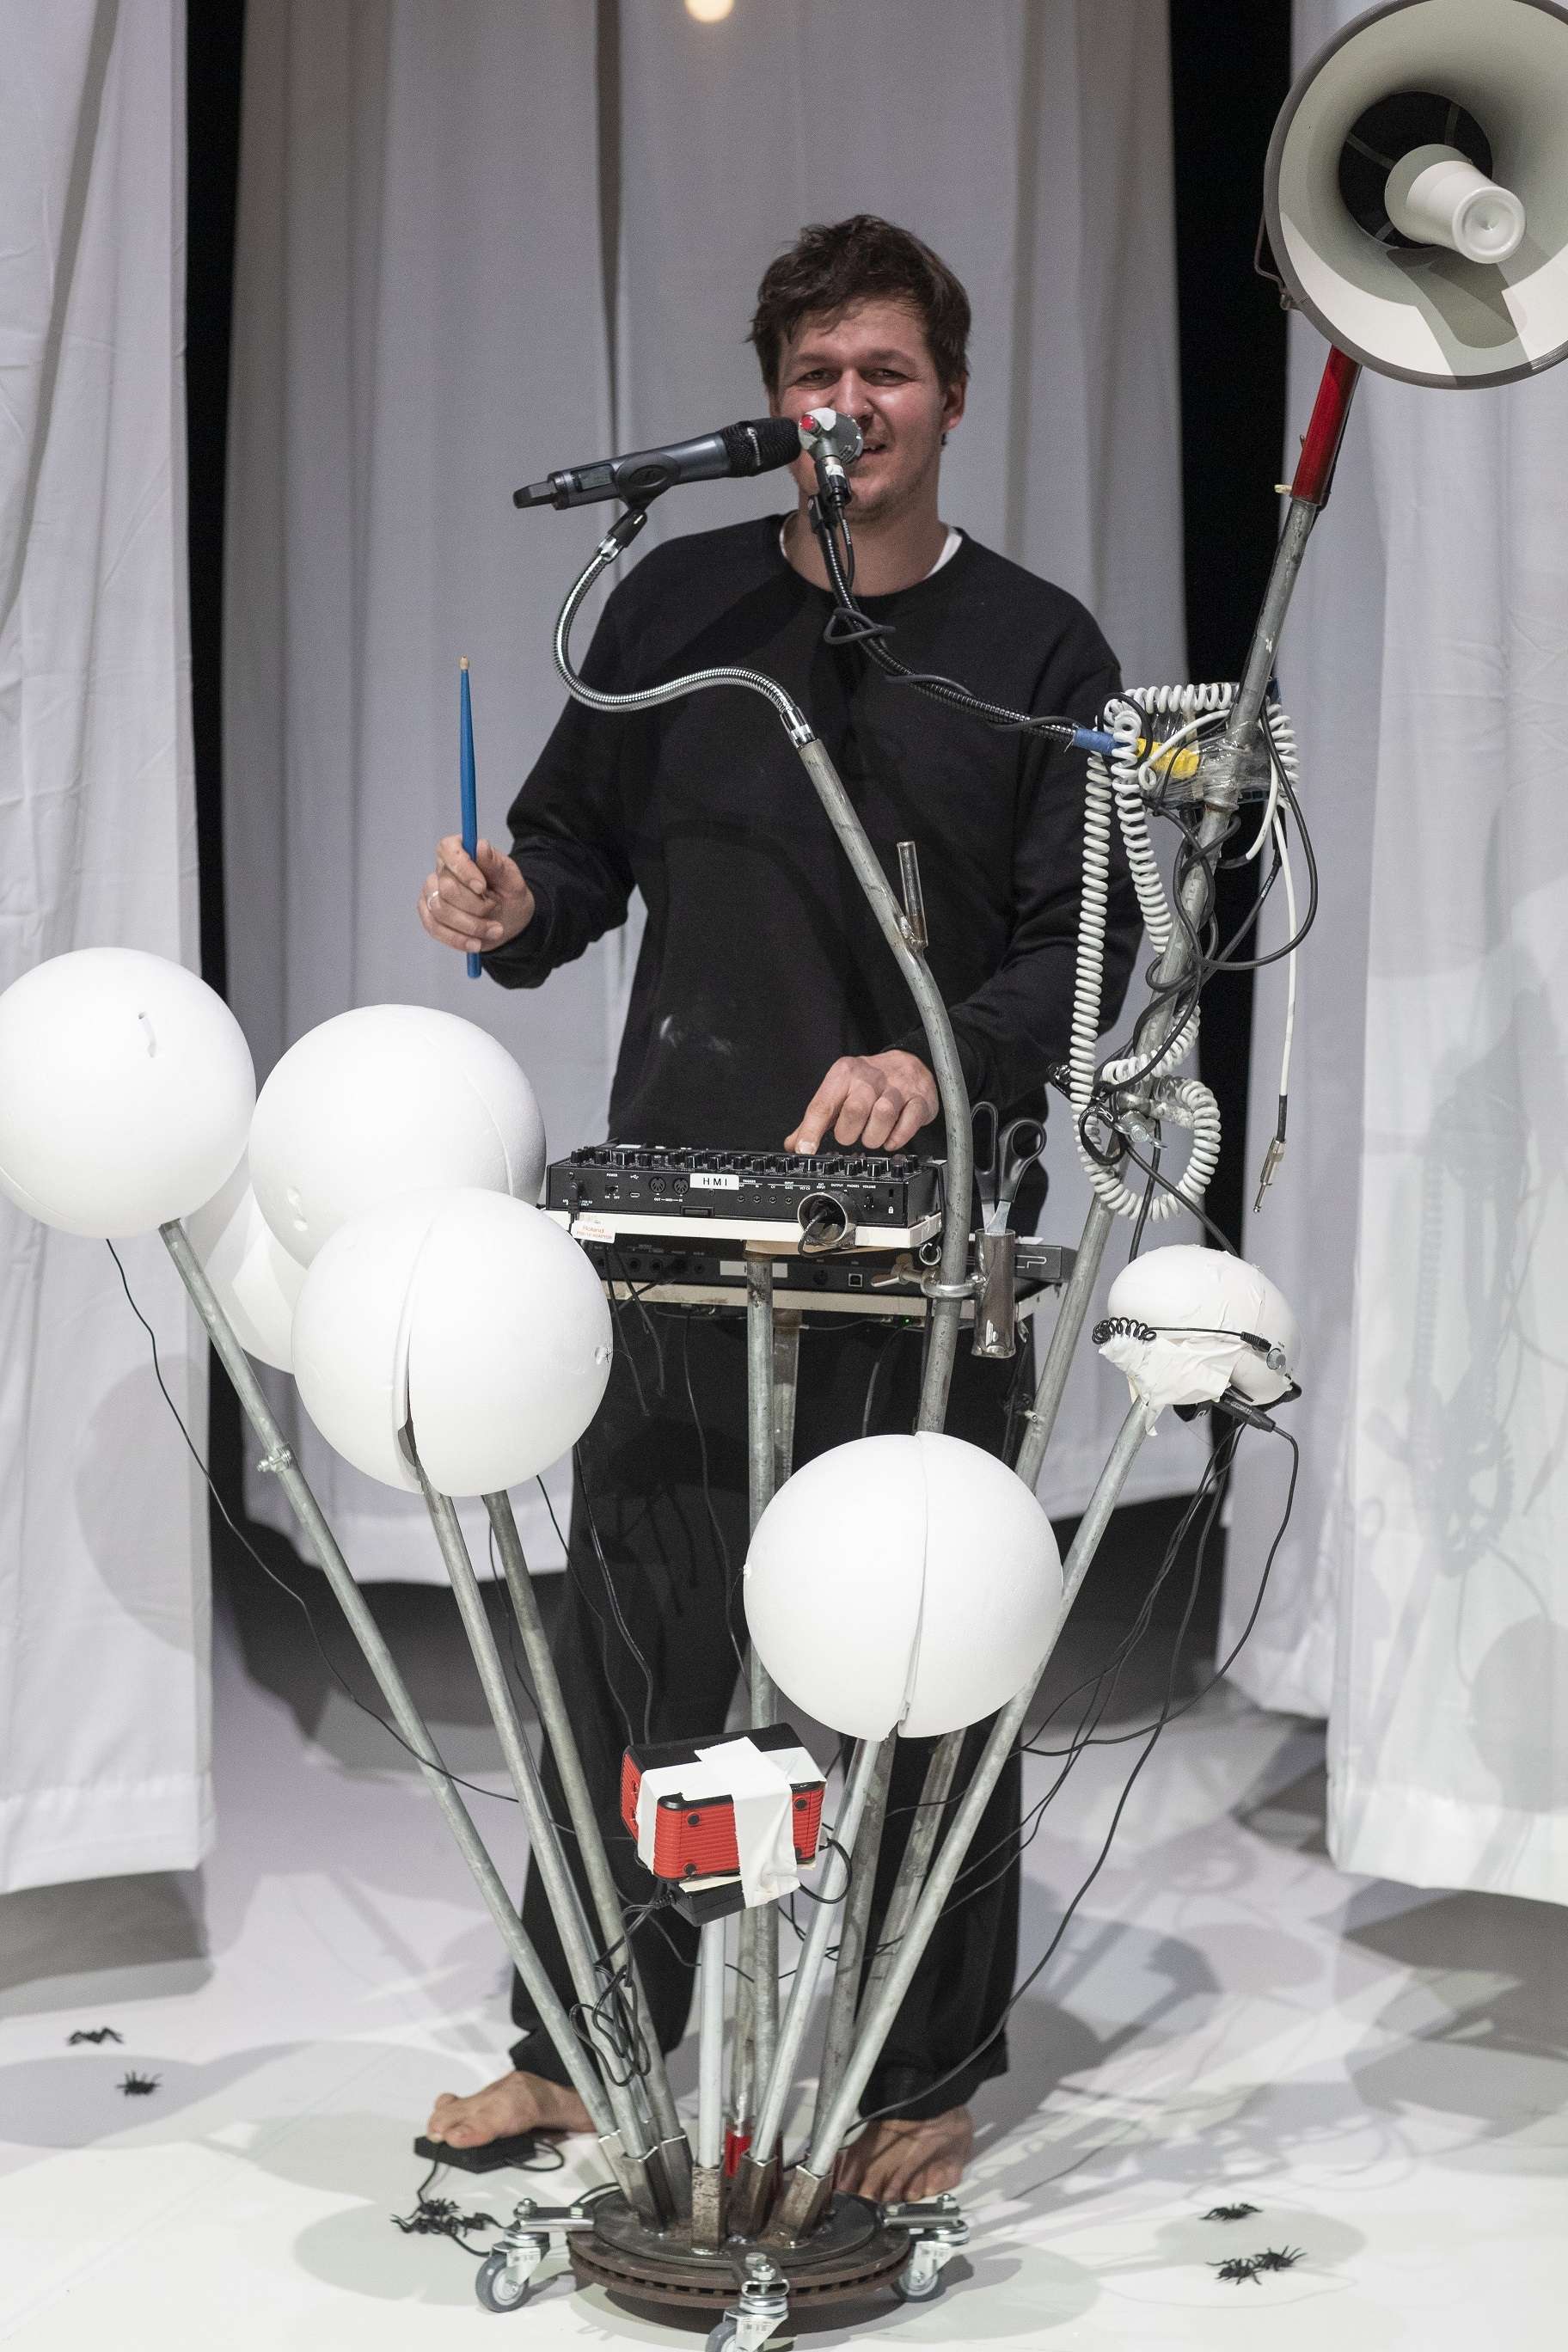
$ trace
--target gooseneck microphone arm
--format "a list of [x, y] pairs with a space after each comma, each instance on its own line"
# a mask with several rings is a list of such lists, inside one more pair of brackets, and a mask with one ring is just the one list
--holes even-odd
[[[639, 504], [618, 517], [566, 595], [552, 638], [555, 666], [569, 694], [588, 707], [611, 713], [650, 709], [709, 688], [737, 687], [759, 694], [771, 704], [806, 772], [914, 999], [939, 1091], [946, 1133], [946, 1168], [940, 1280], [932, 1288], [931, 1337], [916, 1426], [922, 1430], [942, 1431], [958, 1343], [966, 1281], [973, 1165], [973, 1138], [970, 1106], [951, 1019], [908, 917], [896, 897], [833, 763], [801, 708], [775, 679], [745, 666], [714, 666], [648, 688], [609, 694], [585, 684], [571, 660], [570, 635], [575, 618], [594, 584], [630, 545], [646, 522], [646, 508]], [[795, 425], [787, 428], [799, 454]]]

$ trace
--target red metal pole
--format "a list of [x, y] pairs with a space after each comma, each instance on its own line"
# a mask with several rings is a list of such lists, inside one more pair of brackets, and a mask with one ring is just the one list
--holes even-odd
[[1336, 348], [1331, 348], [1301, 449], [1290, 495], [1319, 509], [1326, 505], [1352, 397], [1361, 373], [1361, 365]]

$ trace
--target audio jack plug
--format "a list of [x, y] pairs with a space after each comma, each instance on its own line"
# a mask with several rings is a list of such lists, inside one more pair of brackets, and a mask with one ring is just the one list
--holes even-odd
[[1276, 1131], [1268, 1145], [1263, 1162], [1254, 1208], [1254, 1214], [1260, 1213], [1265, 1196], [1285, 1156], [1288, 1097], [1282, 1095], [1279, 1099], [1279, 1109]]

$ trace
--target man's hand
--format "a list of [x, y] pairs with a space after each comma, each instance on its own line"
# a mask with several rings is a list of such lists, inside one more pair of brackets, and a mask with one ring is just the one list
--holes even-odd
[[846, 1056], [833, 1063], [794, 1134], [785, 1138], [785, 1150], [814, 1154], [821, 1146], [829, 1128], [840, 1147], [858, 1142], [869, 1150], [901, 1150], [938, 1112], [940, 1098], [935, 1078], [924, 1062], [909, 1052], [895, 1050], [870, 1056]]
[[536, 912], [533, 894], [514, 860], [480, 840], [472, 859], [465, 853], [459, 835], [449, 835], [438, 842], [436, 866], [426, 877], [419, 898], [419, 919], [427, 934], [444, 945], [467, 952], [487, 952], [502, 945], [523, 931]]

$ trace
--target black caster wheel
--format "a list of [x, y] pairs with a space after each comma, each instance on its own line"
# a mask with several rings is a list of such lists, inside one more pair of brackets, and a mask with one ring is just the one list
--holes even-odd
[[917, 2284], [911, 2277], [912, 2264], [899, 2273], [892, 2283], [892, 2293], [900, 2303], [921, 2303], [934, 2299], [942, 2292], [943, 2273], [940, 2269]]
[[480, 2305], [493, 2313], [504, 2313], [519, 2309], [528, 2297], [531, 2281], [509, 2279], [506, 2253], [500, 2251], [489, 2254], [480, 2264], [476, 2276], [476, 2294]]

